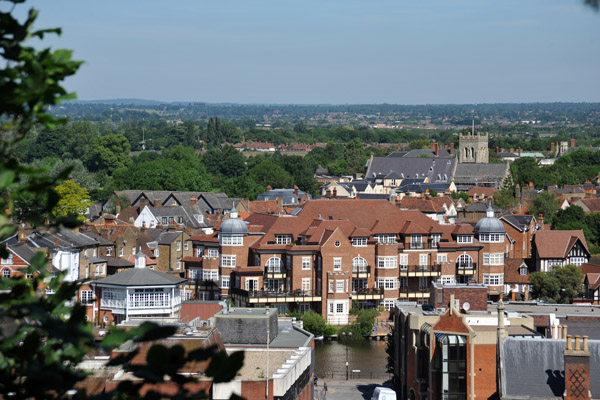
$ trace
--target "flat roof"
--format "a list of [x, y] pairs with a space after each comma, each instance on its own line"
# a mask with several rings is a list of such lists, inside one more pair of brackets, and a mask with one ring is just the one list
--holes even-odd
[[[582, 304], [574, 304], [570, 305], [564, 304], [552, 304], [533, 302], [507, 302], [505, 305], [505, 311], [515, 311], [522, 314], [541, 314], [543, 315], [554, 314], [558, 316], [576, 315], [581, 316], [594, 316], [600, 318], [600, 306], [596, 305]], [[488, 310], [493, 311], [497, 310], [497, 303], [488, 304]]]
[[277, 308], [230, 308], [226, 314], [222, 310], [215, 314], [215, 317], [220, 318], [268, 318], [273, 315], [277, 315]]

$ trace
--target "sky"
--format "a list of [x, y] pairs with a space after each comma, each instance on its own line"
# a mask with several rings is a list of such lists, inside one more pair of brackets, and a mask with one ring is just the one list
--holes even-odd
[[68, 79], [65, 86], [83, 100], [134, 98], [164, 101], [301, 104], [458, 104], [516, 102], [600, 102], [600, 14], [583, 5], [583, 0], [282, 0], [129, 0], [125, 1], [35, 0], [18, 6], [17, 12], [23, 12], [31, 5], [40, 10], [37, 28], [63, 27], [62, 37], [45, 39], [43, 45], [74, 50], [74, 58], [86, 61], [76, 76]]

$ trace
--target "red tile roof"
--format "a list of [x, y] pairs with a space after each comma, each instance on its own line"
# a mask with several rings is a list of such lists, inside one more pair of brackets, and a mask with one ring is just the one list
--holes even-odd
[[586, 250], [589, 252], [585, 238], [582, 230], [541, 230], [536, 232], [534, 242], [538, 253], [541, 258], [566, 258], [569, 251], [576, 242], [578, 240], [580, 240]]

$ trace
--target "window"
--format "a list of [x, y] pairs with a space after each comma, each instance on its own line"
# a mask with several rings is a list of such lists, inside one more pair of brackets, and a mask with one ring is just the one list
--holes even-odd
[[458, 235], [457, 238], [457, 242], [460, 243], [472, 243], [472, 239], [473, 239], [472, 235]]
[[377, 267], [380, 268], [386, 268], [390, 269], [392, 268], [396, 268], [397, 264], [397, 257], [395, 256], [378, 256], [378, 262]]
[[377, 235], [376, 237], [379, 244], [395, 244], [396, 242], [396, 235]]
[[359, 290], [368, 288], [368, 279], [362, 278], [358, 279], [353, 279], [352, 282], [352, 290], [355, 292]]
[[437, 263], [446, 263], [448, 261], [447, 258], [447, 254], [438, 254], [437, 257]]
[[95, 248], [93, 248], [93, 254], [92, 252], [94, 258], [95, 257], [97, 256], [97, 249]]
[[201, 257], [203, 254], [203, 248], [199, 247], [197, 248], [196, 249], [196, 257]]
[[202, 278], [203, 280], [214, 281], [218, 281], [219, 279], [219, 271], [217, 270], [203, 270], [202, 273], [203, 274]]
[[107, 247], [106, 250], [107, 256], [111, 256], [112, 254], [112, 247]]
[[169, 224], [174, 224], [175, 220], [174, 222], [174, 217], [169, 217]]
[[408, 266], [408, 254], [400, 254], [399, 257], [400, 269], [406, 270]]
[[328, 287], [329, 289], [329, 293], [334, 293], [334, 280], [329, 280]]
[[230, 246], [242, 246], [243, 244], [243, 235], [234, 235], [222, 234], [220, 235], [219, 236], [220, 243], [221, 245]]
[[428, 265], [428, 255], [426, 254], [420, 254], [419, 257], [419, 266], [422, 267], [427, 267]]
[[419, 290], [424, 290], [428, 289], [429, 285], [428, 278], [426, 277], [419, 277]]
[[519, 268], [519, 275], [525, 276], [523, 275], [528, 275], [528, 268], [525, 266], [523, 266]]
[[182, 266], [183, 263], [182, 263], [181, 259], [177, 259], [176, 269], [179, 270], [181, 270]]
[[457, 262], [458, 267], [463, 269], [465, 268], [469, 269], [474, 268], [474, 266], [472, 258], [467, 254], [463, 254], [458, 257]]
[[436, 247], [438, 244], [441, 238], [441, 235], [439, 234], [432, 234], [432, 247]]
[[479, 237], [480, 242], [503, 242], [504, 236], [505, 235], [499, 234], [480, 234]]
[[586, 263], [586, 259], [583, 257], [570, 257], [568, 263], [571, 264], [578, 266], [580, 266], [585, 263]]
[[334, 303], [332, 302], [333, 303], [329, 303], [329, 313], [332, 314], [334, 313]]
[[444, 394], [444, 398], [451, 399], [467, 399], [467, 364], [466, 337], [464, 336], [441, 334], [436, 337], [436, 348], [438, 345], [441, 351], [436, 352], [436, 358], [435, 363], [440, 367], [441, 375], [441, 389]]
[[206, 255], [210, 258], [217, 258], [219, 255], [219, 250], [214, 248], [210, 248], [209, 250], [208, 248], [208, 255]]
[[367, 246], [367, 237], [354, 237], [356, 238], [352, 238], [352, 245], [356, 247], [362, 247]]
[[335, 257], [333, 260], [333, 267], [334, 271], [341, 271], [342, 267], [342, 259], [339, 257]]
[[336, 280], [336, 293], [344, 293], [344, 280]]
[[181, 240], [178, 240], [176, 243], [176, 251], [181, 251]]
[[6, 278], [10, 277], [11, 273], [10, 269], [6, 268], [2, 270], [2, 273], [3, 277], [7, 277]]
[[283, 264], [282, 260], [278, 257], [272, 257], [267, 260], [266, 264], [267, 272], [273, 272], [280, 273], [282, 269], [283, 265]]
[[265, 279], [264, 282], [265, 290], [274, 292], [283, 291], [284, 285], [284, 283], [282, 279]]
[[167, 225], [168, 223], [168, 218], [166, 217], [162, 217], [162, 225]]
[[275, 235], [276, 240], [276, 244], [282, 244], [286, 245], [291, 243], [292, 239], [292, 236], [290, 235]]
[[353, 259], [353, 272], [356, 273], [363, 272], [367, 272], [367, 267], [368, 265], [366, 260], [362, 257], [358, 256]]
[[158, 248], [154, 250], [154, 255], [155, 257], [159, 257], [160, 253]]
[[302, 269], [305, 270], [310, 270], [311, 268], [311, 258], [309, 257], [302, 257]]
[[394, 307], [395, 303], [395, 300], [391, 299], [393, 300], [384, 300], [380, 301], [380, 306], [384, 307], [385, 309], [389, 311], [390, 310]]
[[31, 279], [33, 278], [33, 274], [31, 273], [26, 273], [26, 279]]
[[[124, 249], [122, 246], [119, 250], [119, 256], [122, 257], [123, 257], [124, 253]], [[155, 256], [158, 257], [158, 250], [159, 249], [155, 250]]]
[[408, 287], [408, 278], [406, 277], [400, 277], [399, 282], [399, 287]]
[[92, 290], [82, 290], [81, 293], [81, 299], [80, 303], [84, 305], [93, 304], [94, 300], [94, 294]]
[[310, 303], [299, 303], [298, 308], [300, 313], [306, 313], [310, 311]]
[[455, 282], [455, 280], [454, 276], [450, 275], [446, 275], [446, 276], [442, 275], [439, 279], [439, 282], [443, 285], [454, 284]]
[[236, 267], [236, 255], [222, 255], [221, 258], [221, 267], [232, 268]]
[[311, 289], [311, 278], [302, 278], [302, 291], [307, 292], [309, 292]]
[[135, 255], [136, 253], [136, 247], [132, 247], [132, 255]]
[[497, 286], [502, 285], [504, 284], [503, 279], [503, 274], [490, 274], [488, 275], [484, 275], [483, 277], [483, 281], [484, 285], [493, 286]]
[[171, 296], [170, 289], [165, 290], [161, 288], [144, 288], [142, 289], [134, 289], [134, 291], [129, 290], [128, 306], [132, 308], [162, 307], [170, 307], [171, 303]]
[[1, 260], [1, 264], [5, 265], [8, 264], [12, 264], [13, 262], [13, 255], [14, 254], [10, 253], [8, 254], [8, 258], [2, 258]]
[[344, 312], [344, 304], [342, 303], [336, 303], [336, 313], [339, 314], [343, 314]]
[[186, 240], [184, 244], [184, 250], [187, 251], [189, 250], [189, 240]]
[[411, 235], [410, 238], [410, 248], [414, 249], [418, 249], [422, 248], [422, 236], [420, 235]]
[[483, 264], [486, 265], [503, 265], [504, 261], [504, 253], [484, 253], [483, 256]]
[[398, 287], [398, 280], [395, 278], [378, 278], [377, 281], [377, 287], [380, 289], [397, 289]]

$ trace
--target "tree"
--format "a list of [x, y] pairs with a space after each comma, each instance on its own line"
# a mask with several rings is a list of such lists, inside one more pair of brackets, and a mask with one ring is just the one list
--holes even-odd
[[552, 223], [553, 219], [559, 208], [560, 201], [554, 193], [548, 192], [543, 192], [535, 196], [532, 200], [532, 204], [529, 210], [531, 215], [537, 216], [541, 213], [544, 217], [546, 223]]
[[386, 372], [390, 374], [395, 374], [395, 361], [396, 357], [395, 348], [395, 327], [393, 326], [392, 328], [386, 344]]
[[88, 207], [93, 206], [88, 191], [73, 180], [68, 180], [54, 188], [56, 192], [59, 196], [59, 200], [54, 208], [52, 212], [55, 217], [59, 218], [76, 215], [78, 220], [85, 221], [85, 213]]
[[310, 332], [316, 336], [325, 335], [330, 335], [335, 333], [335, 328], [327, 324], [324, 318], [319, 314], [311, 310], [301, 315], [301, 320], [303, 321], [303, 325], [304, 329]]
[[125, 136], [118, 134], [110, 134], [96, 139], [92, 145], [87, 150], [83, 157], [84, 162], [90, 171], [96, 172], [104, 169], [108, 174], [112, 174], [117, 169], [127, 167], [131, 165], [131, 160], [129, 156], [131, 147]]
[[532, 297], [553, 303], [572, 304], [573, 298], [582, 293], [582, 288], [583, 274], [577, 266], [569, 264], [565, 266], [553, 266], [551, 272], [542, 272], [540, 271], [532, 273], [529, 278], [533, 288], [532, 293]]
[[[69, 391], [85, 378], [85, 373], [77, 367], [91, 349], [101, 349], [110, 353], [115, 346], [129, 340], [135, 343], [160, 339], [174, 333], [173, 328], [146, 324], [128, 331], [112, 330], [100, 344], [96, 343], [90, 324], [85, 321], [85, 308], [73, 301], [81, 282], [62, 282], [62, 273], [52, 279], [48, 272], [47, 257], [44, 252], [38, 252], [20, 277], [0, 277], [0, 319], [2, 326], [0, 333], [0, 393], [13, 399], [43, 399], [86, 398], [85, 388], [80, 388], [74, 397]], [[47, 107], [70, 97], [61, 85], [62, 80], [76, 72], [80, 62], [71, 60], [72, 52], [65, 50], [38, 49], [22, 45], [28, 40], [35, 38], [42, 39], [48, 33], [60, 33], [59, 29], [33, 31], [33, 25], [38, 13], [32, 8], [22, 22], [12, 14], [14, 7], [1, 7], [0, 16], [0, 144], [0, 257], [8, 258], [5, 240], [16, 233], [17, 225], [7, 211], [13, 208], [10, 193], [15, 190], [46, 199], [45, 203], [40, 205], [41, 214], [29, 214], [24, 222], [41, 224], [40, 216], [54, 208], [60, 200], [53, 189], [68, 171], [55, 178], [48, 176], [47, 171], [21, 165], [16, 158], [15, 148], [37, 124], [49, 130], [61, 122], [55, 119], [46, 111]], [[212, 360], [205, 374], [218, 382], [232, 380], [243, 363], [243, 353], [230, 357], [213, 347], [194, 351], [185, 355], [182, 346], [153, 346], [148, 353], [147, 364], [137, 367], [128, 363], [137, 351], [111, 361], [111, 365], [120, 366], [135, 377], [135, 381], [123, 380], [115, 391], [103, 393], [103, 398], [138, 398], [141, 386], [148, 382], [160, 384], [170, 382], [176, 386], [176, 394], [160, 394], [161, 398], [184, 398], [188, 393], [184, 384], [196, 382], [195, 378], [178, 374], [177, 369], [189, 360], [200, 361]], [[158, 398], [159, 394], [150, 392], [147, 398]], [[12, 0], [13, 6], [24, 1]]]

